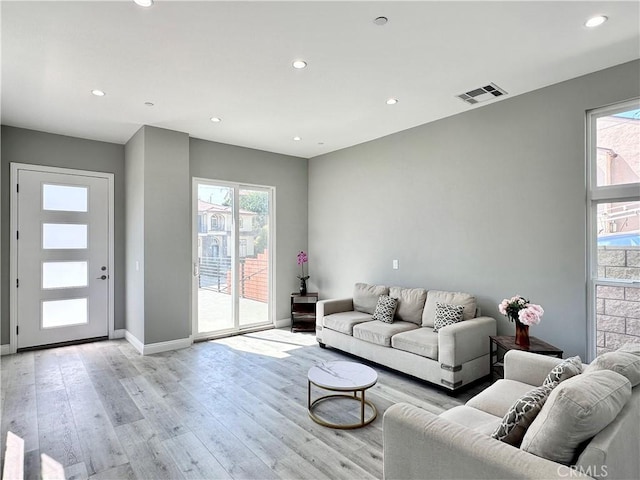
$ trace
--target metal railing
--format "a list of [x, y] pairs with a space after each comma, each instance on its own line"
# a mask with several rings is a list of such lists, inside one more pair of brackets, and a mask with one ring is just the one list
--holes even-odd
[[[249, 257], [240, 259], [239, 271], [240, 279], [240, 297], [266, 302], [268, 298], [268, 256], [260, 253], [257, 257]], [[227, 294], [231, 294], [231, 278], [232, 262], [230, 257], [201, 257], [199, 261], [199, 288], [208, 289]]]

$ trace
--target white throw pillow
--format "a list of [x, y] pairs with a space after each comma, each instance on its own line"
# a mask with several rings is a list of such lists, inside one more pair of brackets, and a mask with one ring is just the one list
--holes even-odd
[[632, 344], [628, 344], [613, 352], [608, 352], [601, 355], [592, 361], [585, 369], [585, 373], [603, 370], [609, 370], [617, 372], [627, 378], [631, 382], [632, 388], [640, 384], [640, 352], [638, 352], [640, 346]]
[[525, 434], [520, 448], [539, 457], [567, 465], [572, 464], [580, 453], [578, 449], [583, 442], [593, 437], [613, 421], [631, 397], [631, 385], [628, 379], [614, 371], [604, 370], [574, 376], [562, 382], [554, 389], [540, 412]]

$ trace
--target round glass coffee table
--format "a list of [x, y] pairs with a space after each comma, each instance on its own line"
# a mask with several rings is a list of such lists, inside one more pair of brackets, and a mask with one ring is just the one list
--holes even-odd
[[[365, 365], [356, 362], [338, 361], [320, 363], [308, 371], [308, 412], [312, 420], [321, 425], [332, 428], [341, 429], [350, 429], [359, 428], [369, 424], [377, 417], [377, 410], [374, 404], [365, 399], [365, 390], [376, 384], [378, 376], [375, 370]], [[346, 398], [355, 400], [360, 403], [360, 422], [349, 424], [339, 424], [329, 422], [319, 417], [314, 413], [314, 409], [319, 403], [336, 398]], [[343, 393], [326, 395], [311, 401], [312, 384], [322, 389], [335, 392], [353, 392], [353, 396]], [[365, 420], [365, 404], [371, 408], [373, 414]]]

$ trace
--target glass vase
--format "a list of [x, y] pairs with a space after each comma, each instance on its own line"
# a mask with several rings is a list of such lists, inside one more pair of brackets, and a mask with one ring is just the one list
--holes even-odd
[[299, 293], [304, 296], [305, 295], [307, 294], [307, 290], [306, 279], [302, 278], [300, 278]]

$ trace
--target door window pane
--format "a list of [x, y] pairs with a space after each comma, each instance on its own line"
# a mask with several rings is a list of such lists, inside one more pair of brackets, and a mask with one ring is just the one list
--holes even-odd
[[640, 182], [640, 109], [635, 109], [600, 117], [596, 119], [597, 186], [619, 185]]
[[48, 184], [43, 184], [42, 188], [43, 206], [43, 210], [83, 212], [87, 212], [88, 187], [69, 186]]
[[240, 283], [239, 288], [240, 299], [239, 306], [239, 326], [243, 327], [268, 322], [269, 318], [268, 310], [269, 292], [269, 255], [268, 251], [269, 241], [269, 192], [264, 190], [240, 189], [239, 194], [240, 208], [239, 212], [240, 224], [239, 254], [241, 262], [239, 276]]
[[42, 301], [42, 328], [51, 328], [82, 324], [86, 324], [88, 319], [87, 302], [87, 298], [50, 301]]
[[46, 289], [84, 287], [88, 286], [87, 261], [83, 262], [44, 262], [42, 265], [42, 288]]
[[199, 266], [198, 289], [198, 333], [228, 330], [234, 327], [232, 271], [232, 256], [234, 241], [233, 233], [230, 228], [224, 229], [232, 225], [234, 193], [232, 188], [199, 183], [197, 192], [198, 198], [198, 218], [202, 218], [198, 235], [198, 262]]
[[87, 224], [54, 224], [44, 223], [42, 240], [43, 244], [43, 249], [87, 249]]
[[634, 202], [623, 202], [601, 203], [597, 205], [597, 238], [598, 278], [602, 279], [623, 280], [640, 280], [640, 268], [638, 261], [640, 254], [640, 201]]

